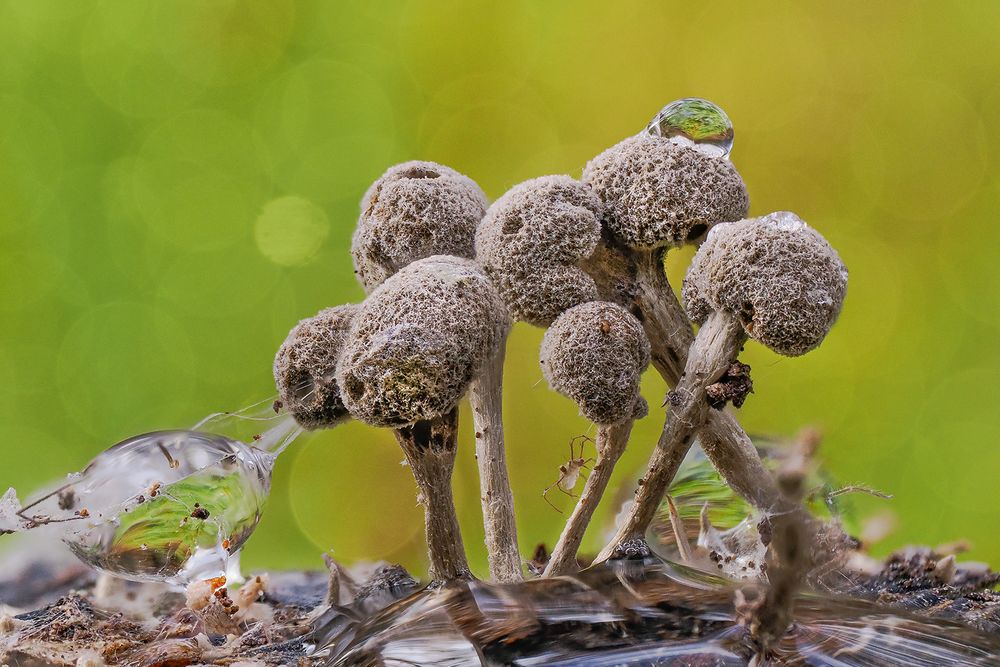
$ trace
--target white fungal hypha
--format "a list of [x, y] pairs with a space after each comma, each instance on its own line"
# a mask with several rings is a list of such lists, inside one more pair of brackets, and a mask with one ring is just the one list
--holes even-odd
[[469, 575], [451, 492], [451, 474], [456, 456], [457, 404], [506, 335], [510, 323], [505, 307], [489, 279], [473, 261], [449, 256], [435, 256], [416, 261], [397, 272], [370, 294], [354, 321], [350, 341], [341, 356], [336, 375], [345, 405], [353, 417], [368, 424], [394, 428], [418, 484], [421, 502], [425, 505], [427, 536], [433, 577], [445, 580]]
[[710, 412], [707, 388], [729, 369], [747, 338], [758, 340], [783, 356], [798, 356], [818, 346], [836, 321], [846, 294], [847, 271], [835, 250], [817, 233], [792, 213], [782, 212], [715, 227], [691, 263], [683, 288], [684, 301], [693, 319], [702, 325], [690, 350], [684, 375], [669, 396], [669, 416], [634, 502], [620, 529], [598, 558], [611, 558], [618, 544], [643, 536], [698, 429], [704, 424]]
[[547, 331], [543, 340], [540, 357], [543, 373], [552, 388], [576, 402], [582, 415], [598, 426], [597, 441], [598, 458], [581, 495], [558, 540], [545, 571], [545, 577], [570, 573], [578, 569], [576, 555], [587, 527], [606, 489], [615, 465], [625, 449], [634, 419], [644, 417], [649, 408], [639, 392], [641, 374], [649, 364], [650, 348], [641, 324], [623, 307], [613, 303], [594, 301], [575, 306], [558, 317]]
[[[368, 292], [412, 262], [435, 254], [468, 258], [475, 256], [475, 235], [488, 203], [479, 186], [469, 178], [445, 166], [430, 162], [408, 162], [392, 167], [369, 188], [361, 203], [362, 210], [352, 243], [352, 254], [358, 279]], [[498, 343], [471, 385], [470, 397], [473, 413], [486, 538], [491, 574], [496, 581], [521, 581], [521, 560], [517, 545], [512, 493], [506, 465], [502, 413], [502, 375], [505, 345], [505, 336]]]
[[295, 326], [277, 352], [273, 367], [274, 379], [283, 405], [301, 426], [308, 429], [330, 428], [351, 417], [343, 403], [335, 376], [336, 367], [341, 351], [347, 342], [351, 324], [360, 307], [352, 303], [322, 310], [314, 316], [303, 320]]
[[444, 165], [423, 161], [410, 161], [390, 167], [368, 190], [361, 201], [361, 213], [352, 241], [352, 255], [359, 280], [369, 293], [395, 272], [416, 260], [435, 255], [448, 255], [469, 258], [474, 257], [474, 240], [476, 229], [485, 212], [488, 202], [483, 192], [472, 179]]
[[[694, 336], [690, 323], [673, 292], [664, 271], [663, 261], [669, 249], [689, 243], [699, 243], [712, 226], [744, 218], [750, 202], [742, 179], [730, 160], [705, 154], [695, 146], [678, 144], [667, 138], [641, 134], [622, 141], [589, 161], [582, 176], [604, 203], [603, 223], [610, 241], [603, 261], [589, 269], [599, 282], [623, 283], [622, 275], [600, 278], [600, 273], [631, 262], [635, 274], [633, 296], [651, 344], [652, 363], [670, 387], [679, 383]], [[713, 413], [700, 441], [708, 457], [721, 470], [725, 470], [727, 482], [742, 496], [762, 510], [771, 510], [782, 504], [782, 498], [750, 440], [729, 413]]]
[[602, 209], [600, 201], [590, 188], [567, 176], [544, 176], [516, 185], [490, 206], [476, 234], [476, 258], [495, 282], [514, 319], [542, 327], [547, 326], [564, 311], [578, 304], [598, 299], [598, 290], [594, 280], [579, 266], [580, 262], [591, 256], [600, 242], [601, 230], [599, 219]]

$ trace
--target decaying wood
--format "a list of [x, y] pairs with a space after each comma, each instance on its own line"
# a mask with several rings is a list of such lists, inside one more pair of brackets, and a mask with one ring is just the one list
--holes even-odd
[[[749, 664], [757, 656], [752, 634], [732, 602], [737, 588], [720, 578], [652, 559], [643, 562], [620, 562], [569, 576], [498, 586], [472, 580], [459, 580], [435, 587], [423, 587], [399, 566], [338, 569], [338, 593], [330, 595], [328, 571], [279, 573], [254, 578], [230, 596], [240, 606], [230, 635], [219, 634], [206, 620], [206, 612], [185, 607], [185, 596], [160, 584], [116, 583], [99, 592], [93, 578], [82, 580], [68, 574], [78, 567], [72, 559], [49, 569], [48, 586], [40, 586], [30, 564], [14, 567], [3, 560], [0, 578], [4, 604], [20, 599], [21, 607], [0, 606], [0, 663], [28, 667], [43, 665], [158, 665], [349, 665], [414, 664], [510, 664], [519, 659], [528, 664], [646, 664], [652, 656], [662, 665], [719, 664]], [[872, 658], [919, 656], [927, 664], [989, 665], [1000, 655], [1000, 595], [993, 591], [1000, 576], [974, 563], [954, 562], [953, 554], [930, 549], [907, 549], [880, 563], [825, 574], [830, 591], [859, 599], [813, 595], [796, 597], [792, 627], [771, 647], [774, 664], [801, 664], [802, 645], [811, 645], [813, 654], [861, 664], [882, 664]], [[336, 596], [342, 604], [324, 603]]]

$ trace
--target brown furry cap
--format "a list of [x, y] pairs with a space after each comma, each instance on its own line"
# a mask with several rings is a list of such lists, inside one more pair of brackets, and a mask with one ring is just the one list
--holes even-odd
[[628, 418], [640, 418], [648, 412], [648, 406], [639, 393], [640, 378], [650, 361], [650, 344], [640, 323], [625, 308], [609, 302], [593, 301], [576, 306], [566, 311], [556, 319], [546, 333], [541, 346], [540, 361], [544, 375], [553, 389], [573, 400], [579, 405], [581, 414], [595, 424], [602, 425], [614, 424]]
[[340, 354], [347, 341], [352, 321], [360, 310], [360, 306], [347, 304], [322, 310], [315, 316], [302, 320], [291, 331], [277, 352], [273, 366], [273, 374], [280, 398], [287, 410], [303, 428], [312, 429], [333, 427], [350, 416], [341, 399], [339, 388], [334, 376]]
[[595, 283], [578, 264], [592, 254], [600, 241], [600, 216], [603, 206], [590, 188], [567, 176], [546, 176], [527, 181], [513, 187], [489, 208], [476, 234], [476, 259], [493, 279], [514, 318], [539, 326], [546, 326], [567, 308], [599, 297]]
[[777, 212], [758, 218], [753, 218], [714, 227], [692, 261], [683, 284], [682, 295], [689, 317], [698, 324], [704, 322], [711, 312], [726, 312], [740, 320], [748, 336], [786, 356], [796, 356], [812, 350], [820, 344], [838, 317], [846, 294], [848, 273], [838, 254], [820, 234], [791, 212]]
[[465, 393], [487, 359], [503, 342], [510, 325], [508, 313], [491, 281], [472, 260], [448, 256], [433, 256], [414, 262], [397, 272], [369, 295], [354, 321], [349, 342], [341, 357], [336, 374], [345, 405], [353, 417], [371, 425], [397, 427], [436, 417], [451, 410]]
[[489, 201], [474, 180], [448, 167], [433, 162], [411, 161], [390, 167], [368, 190], [361, 201], [361, 214], [353, 237], [351, 249], [355, 270], [361, 283], [369, 292], [403, 267], [418, 259], [441, 254], [470, 258], [474, 257], [474, 240], [476, 228], [484, 214]]
[[738, 220], [747, 215], [749, 200], [743, 180], [731, 162], [723, 158], [710, 156], [692, 147], [680, 145], [660, 137], [641, 134], [629, 138], [610, 148], [591, 160], [584, 169], [583, 180], [591, 185], [606, 206], [605, 224], [612, 235], [627, 246], [637, 249], [650, 249], [658, 247], [674, 247], [701, 240], [710, 227], [717, 223]]

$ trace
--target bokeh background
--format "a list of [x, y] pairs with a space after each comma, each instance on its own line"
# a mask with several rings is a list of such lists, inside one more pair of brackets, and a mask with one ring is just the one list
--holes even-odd
[[[210, 411], [237, 408], [273, 394], [270, 359], [292, 324], [324, 307], [361, 298], [347, 251], [362, 192], [388, 165], [415, 157], [440, 161], [474, 177], [493, 199], [521, 180], [551, 172], [578, 175], [587, 159], [641, 127], [669, 100], [695, 95], [720, 103], [736, 124], [733, 160], [749, 185], [753, 215], [790, 208], [815, 225], [839, 250], [851, 271], [850, 292], [840, 322], [821, 349], [801, 359], [783, 359], [753, 345], [747, 351], [757, 390], [740, 414], [750, 432], [790, 434], [809, 424], [825, 430], [824, 460], [843, 483], [866, 483], [897, 496], [890, 502], [859, 498], [860, 512], [894, 512], [899, 526], [878, 548], [968, 538], [973, 558], [1000, 563], [997, 379], [1000, 374], [1000, 113], [1000, 5], [992, 3], [840, 3], [517, 2], [321, 2], [208, 0], [142, 1], [0, 0], [0, 483], [26, 492], [63, 474], [123, 437], [158, 428], [188, 426]], [[420, 570], [423, 560], [421, 516], [410, 475], [390, 434], [353, 424], [299, 441], [279, 463], [268, 510], [245, 555], [250, 567], [316, 567], [326, 549], [344, 561], [388, 557]], [[555, 539], [563, 518], [542, 501], [573, 436], [591, 431], [568, 401], [549, 391], [536, 364], [540, 330], [518, 324], [510, 342], [506, 376], [508, 441], [523, 548]], [[479, 573], [485, 564], [470, 432], [465, 431], [455, 489], [470, 551]], [[637, 478], [662, 422], [657, 409], [637, 427], [615, 484]], [[665, 387], [650, 371], [643, 393], [656, 406]], [[671, 258], [671, 274], [678, 283], [689, 253]]]

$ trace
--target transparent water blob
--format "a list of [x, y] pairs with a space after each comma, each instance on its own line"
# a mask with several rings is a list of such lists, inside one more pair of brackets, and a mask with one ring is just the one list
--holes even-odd
[[269, 400], [235, 413], [212, 414], [190, 430], [159, 431], [130, 437], [99, 454], [81, 472], [69, 474], [65, 483], [25, 505], [17, 513], [21, 530], [46, 527], [56, 531], [77, 557], [95, 568], [126, 579], [184, 584], [194, 581], [226, 576], [238, 579], [238, 553], [256, 527], [269, 492], [272, 472], [277, 457], [302, 431], [290, 416], [278, 414]]
[[[699, 537], [700, 546], [722, 553], [738, 550], [732, 545], [754, 541], [757, 521], [761, 518], [751, 505], [733, 491], [699, 447], [693, 447], [683, 462], [669, 489], [669, 499], [662, 503], [653, 526], [654, 533], [662, 544], [669, 547], [677, 542], [677, 531], [672, 524], [670, 502], [687, 535]], [[816, 465], [806, 480], [807, 493], [802, 503], [813, 516], [828, 521], [836, 521], [852, 534], [860, 534], [862, 523], [851, 500], [853, 496], [866, 495], [888, 500], [893, 496], [861, 484], [840, 484], [823, 465]], [[794, 450], [792, 439], [754, 435], [753, 440], [767, 468], [773, 472], [778, 469], [787, 455]], [[729, 544], [729, 549], [718, 548], [720, 540]]]
[[665, 106], [652, 120], [645, 130], [650, 134], [667, 138], [676, 143], [692, 146], [709, 155], [728, 159], [734, 140], [733, 126], [728, 116], [719, 106], [705, 99], [691, 97], [674, 101]]

